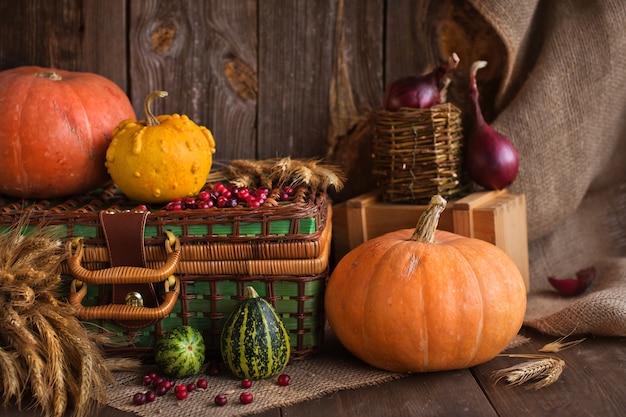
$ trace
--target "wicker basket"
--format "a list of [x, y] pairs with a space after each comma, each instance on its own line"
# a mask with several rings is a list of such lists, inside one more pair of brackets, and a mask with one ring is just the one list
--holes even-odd
[[403, 108], [397, 111], [377, 110], [372, 113], [374, 136], [372, 146], [374, 164], [373, 173], [384, 193], [383, 197], [385, 201], [397, 203], [411, 203], [424, 204], [436, 193], [448, 198], [459, 197], [464, 191], [465, 187], [462, 172], [462, 148], [463, 140], [460, 110], [452, 104], [448, 103], [434, 106], [429, 109], [415, 109]]
[[[323, 296], [327, 276], [332, 228], [332, 206], [325, 192], [310, 196], [305, 188], [298, 189], [293, 199], [288, 202], [256, 208], [241, 207], [222, 209], [187, 210], [174, 212], [157, 209], [145, 215], [142, 243], [145, 266], [151, 272], [164, 268], [172, 258], [168, 246], [167, 232], [173, 233], [177, 239], [175, 274], [177, 281], [175, 292], [161, 283], [168, 274], [148, 279], [144, 272], [130, 268], [128, 273], [112, 269], [109, 260], [110, 252], [101, 225], [102, 213], [133, 213], [133, 205], [114, 186], [63, 201], [21, 201], [5, 200], [0, 202], [0, 229], [13, 227], [18, 221], [26, 221], [29, 227], [44, 227], [59, 236], [68, 247], [68, 261], [60, 266], [70, 300], [80, 291], [79, 312], [92, 308], [89, 313], [82, 313], [87, 325], [114, 338], [119, 337], [133, 342], [131, 346], [106, 347], [109, 354], [151, 358], [154, 343], [166, 330], [181, 325], [190, 325], [203, 332], [209, 355], [217, 355], [222, 325], [238, 301], [244, 298], [247, 286], [252, 286], [274, 305], [291, 335], [292, 356], [302, 358], [318, 350], [322, 342], [324, 325]], [[112, 287], [127, 281], [152, 282], [159, 299], [176, 296], [164, 314], [157, 308], [151, 309], [148, 320], [131, 306], [116, 305], [115, 317], [99, 316], [100, 308], [110, 307]], [[81, 237], [79, 265], [87, 272], [99, 273], [108, 270], [113, 272], [98, 282], [84, 278], [69, 266], [76, 255], [71, 252], [77, 237]], [[87, 283], [83, 291], [73, 288], [75, 277]]]

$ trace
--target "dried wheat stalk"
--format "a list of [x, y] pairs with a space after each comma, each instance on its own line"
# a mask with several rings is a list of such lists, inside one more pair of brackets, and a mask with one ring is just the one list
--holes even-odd
[[511, 385], [522, 385], [530, 382], [529, 388], [539, 389], [547, 387], [557, 381], [562, 373], [566, 363], [562, 359], [550, 356], [527, 354], [511, 354], [504, 356], [526, 358], [533, 359], [507, 368], [495, 371], [493, 375], [496, 383], [503, 379]]
[[227, 166], [217, 172], [213, 172], [209, 177], [209, 183], [224, 180], [241, 187], [277, 189], [287, 185], [294, 187], [306, 186], [314, 193], [318, 191], [326, 191], [331, 187], [338, 191], [342, 189], [345, 178], [339, 168], [332, 165], [322, 163], [319, 159], [302, 160], [287, 157], [283, 158], [260, 160], [234, 160]]
[[71, 415], [77, 417], [91, 415], [97, 405], [106, 403], [106, 385], [113, 380], [101, 352], [68, 304], [60, 301], [57, 292], [60, 281], [59, 267], [65, 256], [61, 244], [40, 229], [24, 236], [23, 224], [19, 224], [11, 230], [0, 235], [0, 389], [3, 405], [14, 403], [21, 408], [28, 397], [32, 399], [30, 404], [41, 408], [43, 414], [56, 417], [64, 416], [71, 407]]

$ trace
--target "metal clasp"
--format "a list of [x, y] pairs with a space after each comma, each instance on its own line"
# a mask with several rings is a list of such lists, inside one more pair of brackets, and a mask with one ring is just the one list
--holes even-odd
[[129, 292], [126, 296], [125, 298], [126, 304], [130, 306], [143, 307], [143, 299], [142, 295], [138, 292]]

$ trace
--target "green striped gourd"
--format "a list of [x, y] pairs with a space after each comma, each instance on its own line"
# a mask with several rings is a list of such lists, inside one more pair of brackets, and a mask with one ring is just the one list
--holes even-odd
[[271, 304], [266, 300], [261, 298], [253, 287], [247, 287], [247, 298], [241, 301], [235, 308], [227, 320], [222, 330], [220, 347], [223, 360], [232, 373], [239, 378], [258, 379], [267, 378], [279, 374], [286, 366], [290, 356], [291, 348], [289, 335], [282, 321]]
[[167, 331], [157, 342], [155, 348], [155, 362], [160, 372], [165, 375], [176, 378], [183, 378], [197, 374], [201, 370], [205, 357], [205, 343], [202, 335], [198, 330], [188, 326], [179, 326]]

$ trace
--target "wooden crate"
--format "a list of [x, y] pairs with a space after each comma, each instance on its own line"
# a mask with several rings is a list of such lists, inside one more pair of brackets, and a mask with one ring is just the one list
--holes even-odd
[[[474, 193], [454, 201], [449, 201], [446, 210], [442, 213], [439, 224], [439, 229], [454, 232], [461, 235], [480, 239], [494, 244], [504, 250], [512, 259], [518, 267], [529, 290], [529, 276], [526, 199], [524, 194], [510, 194], [505, 190]], [[425, 205], [411, 205], [391, 204], [382, 202], [378, 190], [351, 199], [334, 206], [333, 227], [333, 240], [334, 262], [338, 262], [349, 250], [370, 239], [392, 231], [408, 228], [414, 228], [419, 217], [425, 209]]]

